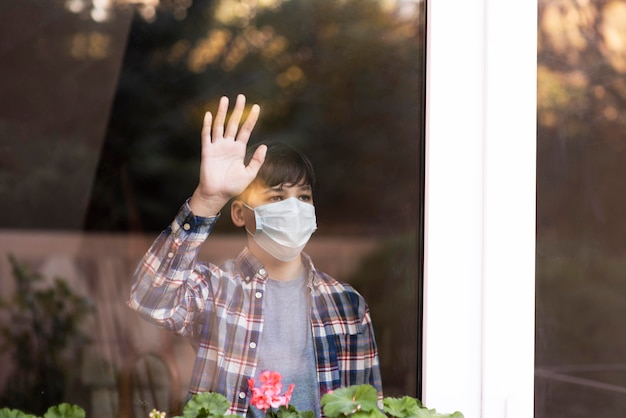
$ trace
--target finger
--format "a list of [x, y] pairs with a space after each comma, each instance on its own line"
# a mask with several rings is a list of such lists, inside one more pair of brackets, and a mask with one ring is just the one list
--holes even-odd
[[253, 155], [246, 168], [252, 177], [256, 177], [257, 174], [265, 160], [267, 149], [267, 145], [260, 145], [255, 151]]
[[232, 113], [229, 119], [224, 136], [228, 138], [235, 138], [238, 130], [240, 121], [242, 116], [245, 105], [246, 100], [244, 95], [239, 94], [236, 99], [235, 105]]
[[212, 131], [213, 135], [212, 141], [215, 142], [215, 141], [223, 138], [224, 128], [224, 124], [228, 108], [229, 101], [227, 97], [223, 96], [220, 99], [217, 112], [215, 118]]
[[211, 142], [211, 132], [212, 116], [211, 112], [207, 111], [204, 116], [202, 129], [201, 133], [202, 143], [203, 145]]
[[248, 116], [242, 126], [236, 139], [238, 141], [245, 143], [247, 143], [250, 137], [252, 131], [258, 119], [260, 112], [260, 107], [256, 104], [252, 106], [252, 107]]

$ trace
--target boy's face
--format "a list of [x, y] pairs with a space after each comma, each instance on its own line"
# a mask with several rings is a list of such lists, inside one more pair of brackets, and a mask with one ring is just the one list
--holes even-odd
[[270, 187], [261, 182], [253, 182], [241, 196], [242, 200], [248, 205], [253, 208], [261, 205], [278, 202], [289, 198], [294, 197], [306, 203], [313, 204], [313, 199], [311, 186], [307, 184], [289, 185], [284, 184]]
[[309, 184], [304, 184], [290, 185], [284, 184], [272, 187], [265, 185], [263, 182], [255, 181], [233, 202], [231, 215], [236, 226], [245, 226], [248, 231], [255, 231], [256, 227], [255, 216], [253, 211], [241, 203], [243, 202], [253, 209], [262, 205], [279, 202], [289, 198], [294, 197], [303, 202], [313, 205], [313, 198], [312, 189]]

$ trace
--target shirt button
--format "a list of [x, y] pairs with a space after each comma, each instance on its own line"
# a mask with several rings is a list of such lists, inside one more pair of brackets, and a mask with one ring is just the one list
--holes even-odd
[[247, 396], [246, 395], [245, 392], [240, 392], [239, 395], [240, 398], [243, 399]]
[[174, 257], [174, 253], [173, 252], [169, 252], [167, 255], [168, 259], [169, 257], [170, 259]]
[[255, 295], [256, 298], [259, 299], [262, 297], [262, 293], [260, 292], [256, 292]]
[[191, 227], [189, 223], [185, 223], [183, 226], [183, 229], [187, 231], [190, 230]]
[[264, 275], [266, 274], [266, 270], [263, 268], [262, 267], [259, 271], [259, 274]]
[[252, 348], [253, 349], [257, 347], [255, 346], [257, 346], [255, 342], [251, 342], [249, 345], [251, 349]]

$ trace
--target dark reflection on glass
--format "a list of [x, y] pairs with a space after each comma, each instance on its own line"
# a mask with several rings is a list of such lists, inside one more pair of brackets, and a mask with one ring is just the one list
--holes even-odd
[[68, 11], [62, 1], [39, 1], [29, 0], [22, 2], [3, 2], [0, 8], [0, 98], [0, 227], [9, 228], [81, 230], [83, 224], [93, 178], [104, 136], [110, 105], [114, 93], [131, 15], [121, 9], [115, 19], [100, 23], [83, 18]]
[[626, 148], [626, 85], [624, 75], [626, 71], [626, 3], [619, 1], [562, 2], [539, 1], [538, 95], [537, 250], [536, 295], [537, 307], [536, 338], [536, 417], [607, 416], [622, 416], [626, 408], [626, 328], [622, 319], [626, 313], [625, 250], [626, 224], [625, 220], [626, 200], [622, 185], [626, 167], [624, 163]]
[[[419, 395], [422, 233], [424, 59], [424, 2], [417, 0], [380, 1], [370, 0], [323, 1], [319, 0], [212, 1], [196, 0], [95, 2], [84, 0], [29, 1], [0, 5], [0, 163], [0, 293], [8, 296], [13, 290], [8, 252], [48, 278], [62, 277], [77, 295], [92, 299], [95, 307], [80, 328], [91, 338], [82, 348], [70, 380], [64, 382], [64, 400], [82, 405], [90, 416], [145, 416], [154, 406], [175, 413], [185, 398], [192, 364], [192, 351], [187, 342], [150, 327], [125, 308], [132, 271], [156, 233], [168, 225], [181, 203], [192, 193], [197, 181], [202, 112], [216, 108], [218, 97], [242, 92], [262, 107], [262, 116], [252, 141], [255, 145], [271, 138], [293, 143], [312, 158], [320, 185], [315, 192], [319, 229], [307, 249], [320, 269], [355, 285], [369, 301], [377, 337], [386, 395]], [[223, 218], [216, 228], [219, 249], [205, 249], [201, 259], [217, 261], [236, 255], [244, 237]], [[8, 393], [8, 375], [16, 370], [0, 366], [0, 392]], [[49, 399], [33, 393], [33, 399], [44, 402]], [[0, 360], [3, 365], [10, 361], [6, 354]]]

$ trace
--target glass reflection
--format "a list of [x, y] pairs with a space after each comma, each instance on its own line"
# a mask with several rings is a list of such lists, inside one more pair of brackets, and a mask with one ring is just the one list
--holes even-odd
[[[419, 390], [418, 362], [421, 267], [421, 223], [424, 74], [424, 3], [419, 0], [378, 1], [262, 0], [233, 1], [185, 0], [57, 0], [3, 5], [0, 20], [0, 54], [4, 63], [0, 68], [0, 191], [0, 254], [1, 294], [9, 297], [15, 289], [8, 253], [43, 275], [42, 283], [50, 284], [59, 276], [78, 295], [94, 302], [81, 327], [89, 336], [76, 359], [76, 371], [64, 385], [63, 400], [83, 405], [90, 416], [143, 416], [154, 406], [175, 412], [186, 395], [192, 350], [187, 343], [140, 323], [124, 306], [134, 266], [158, 231], [169, 223], [179, 204], [192, 193], [198, 175], [199, 129], [204, 110], [215, 108], [218, 97], [244, 92], [252, 102], [263, 104], [263, 114], [253, 140], [256, 144], [270, 138], [292, 142], [311, 156], [321, 185], [316, 192], [320, 228], [308, 249], [322, 270], [354, 284], [369, 301], [376, 329], [386, 394], [417, 394]], [[221, 221], [216, 230], [223, 238], [222, 253], [206, 253], [201, 258], [213, 260], [238, 253], [241, 238], [228, 221]], [[11, 367], [0, 367], [0, 391], [7, 391]], [[36, 25], [24, 25], [35, 16], [45, 16]], [[11, 353], [4, 353], [0, 363], [11, 364]]]
[[623, 279], [626, 267], [622, 256], [626, 226], [623, 215], [626, 205], [621, 183], [624, 173], [626, 119], [624, 115], [626, 91], [624, 75], [626, 68], [626, 4], [622, 1], [539, 1], [538, 93], [538, 188], [537, 227], [536, 417], [558, 417], [596, 415], [621, 416], [626, 407], [626, 381], [624, 377], [624, 328], [620, 319], [624, 310], [623, 298], [626, 291]]

